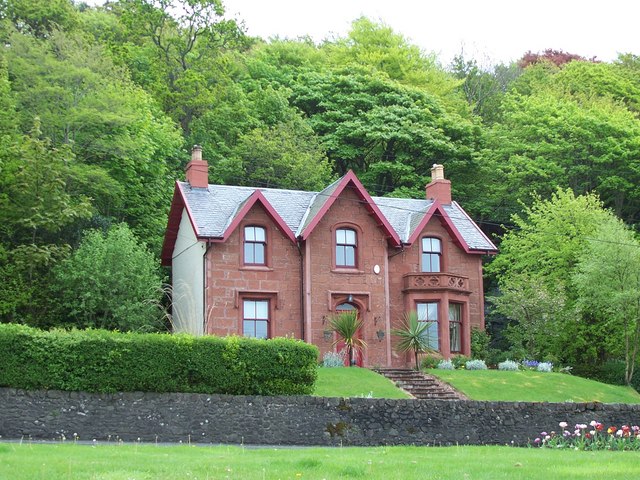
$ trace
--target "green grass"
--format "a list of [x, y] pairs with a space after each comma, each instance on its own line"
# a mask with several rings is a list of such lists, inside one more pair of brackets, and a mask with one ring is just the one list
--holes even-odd
[[15, 444], [0, 443], [0, 478], [28, 480], [84, 480], [265, 479], [365, 479], [369, 480], [410, 479], [448, 479], [499, 480], [536, 479], [635, 478], [640, 472], [640, 452], [587, 452], [564, 450], [503, 447], [374, 447], [280, 449], [272, 448], [254, 449], [226, 446], [169, 446], [135, 445]]
[[591, 402], [595, 401], [605, 403], [640, 403], [640, 395], [630, 387], [608, 385], [580, 377], [557, 373], [544, 373], [532, 371], [522, 371], [516, 372], [492, 370], [476, 371], [457, 370], [453, 371], [435, 369], [427, 372], [439, 377], [474, 400], [501, 401], [556, 402]]
[[323, 368], [318, 368], [318, 377], [314, 394], [315, 396], [338, 397], [367, 397], [370, 393], [373, 398], [411, 398], [405, 392], [397, 388], [391, 381], [380, 375], [370, 370], [356, 367]]

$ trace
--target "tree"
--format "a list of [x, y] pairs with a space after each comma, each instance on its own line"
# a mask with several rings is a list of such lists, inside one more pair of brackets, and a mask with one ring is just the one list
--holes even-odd
[[609, 338], [609, 353], [613, 355], [621, 351], [625, 360], [625, 382], [629, 385], [633, 376], [640, 346], [640, 244], [635, 233], [628, 228], [617, 218], [611, 217], [608, 222], [603, 223], [589, 240], [586, 249], [580, 257], [573, 277], [579, 294], [577, 305], [581, 312], [595, 317], [602, 322]]
[[504, 335], [511, 345], [511, 352], [512, 358], [546, 359], [555, 355], [562, 345], [558, 345], [564, 321], [567, 317], [565, 306], [566, 300], [562, 288], [553, 289], [540, 279], [525, 273], [509, 276], [508, 281], [504, 280], [499, 296], [490, 297], [486, 298], [494, 307], [494, 311], [511, 319], [511, 323], [506, 329]]
[[347, 349], [347, 356], [350, 366], [355, 365], [354, 353], [367, 347], [366, 343], [359, 335], [364, 323], [358, 316], [357, 311], [344, 311], [332, 317], [329, 324], [331, 329], [340, 337], [332, 344], [334, 346], [343, 341]]
[[177, 129], [143, 90], [132, 83], [126, 71], [115, 65], [101, 46], [88, 43], [83, 37], [54, 31], [47, 40], [38, 40], [15, 33], [11, 36], [10, 47], [7, 51], [13, 92], [23, 128], [36, 116], [40, 117], [42, 134], [50, 139], [53, 146], [69, 149], [74, 155], [68, 167], [79, 172], [72, 189], [92, 199], [96, 215], [113, 222], [126, 221], [152, 248], [159, 251], [165, 223], [164, 213], [169, 203], [173, 173], [178, 165], [177, 159], [182, 140]]
[[[495, 295], [499, 311], [507, 314], [515, 325], [507, 335], [525, 350], [539, 351], [557, 359], [578, 366], [602, 360], [609, 348], [607, 337], [600, 324], [589, 316], [575, 315], [575, 305], [578, 295], [572, 278], [579, 260], [587, 248], [589, 240], [602, 224], [608, 222], [612, 214], [604, 208], [595, 194], [576, 196], [570, 189], [562, 190], [558, 189], [547, 201], [537, 196], [531, 207], [525, 207], [523, 215], [514, 215], [512, 219], [513, 227], [502, 238], [501, 251], [486, 269], [489, 274], [494, 275], [504, 296]], [[544, 340], [545, 334], [550, 335], [551, 340]]]
[[33, 323], [40, 322], [47, 312], [47, 298], [50, 269], [68, 254], [71, 246], [59, 235], [63, 230], [89, 218], [93, 211], [88, 197], [69, 188], [68, 185], [73, 183], [77, 173], [72, 167], [73, 155], [68, 147], [54, 148], [49, 141], [42, 139], [37, 119], [30, 135], [17, 138], [14, 143], [9, 144], [0, 159], [0, 236], [0, 276], [3, 280], [3, 287], [0, 291], [0, 320]]
[[4, 3], [5, 14], [17, 29], [23, 33], [33, 35], [39, 37], [46, 37], [53, 31], [60, 28], [65, 29], [70, 29], [77, 25], [78, 21], [78, 13], [74, 5], [71, 0], [49, 0], [45, 1], [31, 0], [3, 0], [0, 4], [0, 14]]
[[398, 336], [400, 339], [396, 346], [397, 350], [401, 352], [407, 352], [412, 351], [414, 354], [416, 370], [419, 370], [419, 354], [422, 353], [432, 351], [429, 345], [428, 329], [432, 324], [428, 322], [419, 322], [416, 310], [405, 314], [402, 327], [397, 329], [392, 330], [392, 334]]
[[229, 183], [255, 185], [276, 188], [311, 190], [321, 190], [332, 180], [332, 168], [312, 129], [299, 117], [295, 117], [290, 120], [271, 127], [258, 128], [240, 137], [239, 143], [234, 152], [240, 161], [240, 168], [232, 169], [236, 180]]
[[185, 135], [190, 135], [190, 123], [208, 108], [211, 89], [220, 80], [215, 76], [226, 63], [218, 64], [215, 60], [228, 48], [243, 48], [247, 40], [234, 20], [223, 20], [224, 9], [221, 0], [120, 0], [119, 5], [122, 22], [126, 25], [131, 41], [125, 60], [131, 68], [134, 77], [162, 104], [164, 111], [180, 124]]
[[577, 195], [597, 191], [604, 204], [627, 222], [636, 223], [640, 217], [640, 168], [638, 160], [640, 156], [640, 120], [637, 113], [640, 98], [636, 76], [618, 65], [571, 62], [561, 69], [546, 63], [528, 67], [514, 83], [502, 102], [499, 122], [493, 125], [487, 136], [487, 144], [482, 153], [484, 163], [496, 173], [485, 178], [494, 181], [487, 186], [489, 200], [498, 214], [494, 220], [505, 221], [517, 210], [518, 201], [529, 202], [529, 192], [534, 191], [546, 198], [557, 188], [571, 188]]
[[124, 223], [113, 227], [105, 234], [96, 230], [88, 231], [78, 249], [55, 269], [55, 277], [53, 290], [59, 297], [59, 319], [71, 326], [113, 329], [124, 331], [156, 331], [164, 329], [163, 311], [160, 305], [162, 293], [162, 278], [159, 273], [159, 266], [153, 255], [139, 241]]

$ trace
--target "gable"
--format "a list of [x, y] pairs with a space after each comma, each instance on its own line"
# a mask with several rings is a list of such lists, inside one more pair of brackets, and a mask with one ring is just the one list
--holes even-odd
[[391, 244], [397, 246], [412, 244], [426, 224], [434, 217], [438, 219], [457, 243], [465, 252], [473, 254], [496, 253], [497, 248], [457, 203], [441, 204], [436, 200], [371, 197], [353, 172], [349, 171], [346, 175], [337, 180], [320, 192], [218, 185], [210, 185], [206, 188], [193, 188], [186, 182], [176, 182], [161, 256], [163, 265], [171, 265], [171, 257], [179, 228], [182, 211], [186, 210], [191, 226], [197, 239], [212, 242], [224, 242], [255, 204], [261, 205], [282, 233], [293, 242], [307, 239], [331, 207], [347, 188], [353, 192]]
[[398, 234], [388, 221], [372, 198], [364, 188], [351, 169], [345, 176], [338, 180], [321, 192], [317, 194], [310, 205], [304, 224], [298, 232], [298, 236], [303, 240], [306, 240], [324, 216], [348, 187], [353, 191], [375, 220], [379, 228], [384, 232], [388, 239], [393, 245], [400, 246], [401, 242]]

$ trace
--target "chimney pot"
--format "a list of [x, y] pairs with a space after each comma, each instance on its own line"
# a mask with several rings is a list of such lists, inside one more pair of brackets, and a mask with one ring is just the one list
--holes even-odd
[[444, 180], [444, 166], [440, 164], [433, 164], [433, 165], [431, 169], [431, 175], [432, 181], [437, 180]]
[[202, 159], [202, 146], [194, 145], [192, 149], [191, 161], [186, 165], [186, 179], [192, 187], [199, 188], [208, 188], [208, 165], [207, 161]]
[[449, 204], [452, 202], [451, 193], [451, 182], [444, 177], [444, 167], [440, 164], [433, 164], [431, 171], [431, 182], [426, 187], [426, 198], [428, 199], [437, 200], [444, 204]]
[[194, 145], [192, 149], [192, 153], [191, 160], [194, 161], [202, 161], [202, 147], [198, 145]]

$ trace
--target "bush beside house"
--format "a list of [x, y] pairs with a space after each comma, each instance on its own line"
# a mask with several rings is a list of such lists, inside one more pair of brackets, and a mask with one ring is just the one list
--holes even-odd
[[103, 393], [122, 391], [177, 392], [258, 395], [278, 395], [311, 394], [314, 388], [318, 354], [317, 347], [292, 339], [280, 338], [268, 340], [234, 337], [223, 338], [210, 336], [198, 337], [183, 335], [123, 333], [101, 330], [43, 331], [21, 325], [5, 324], [0, 327], [0, 386], [27, 389], [49, 389]]

